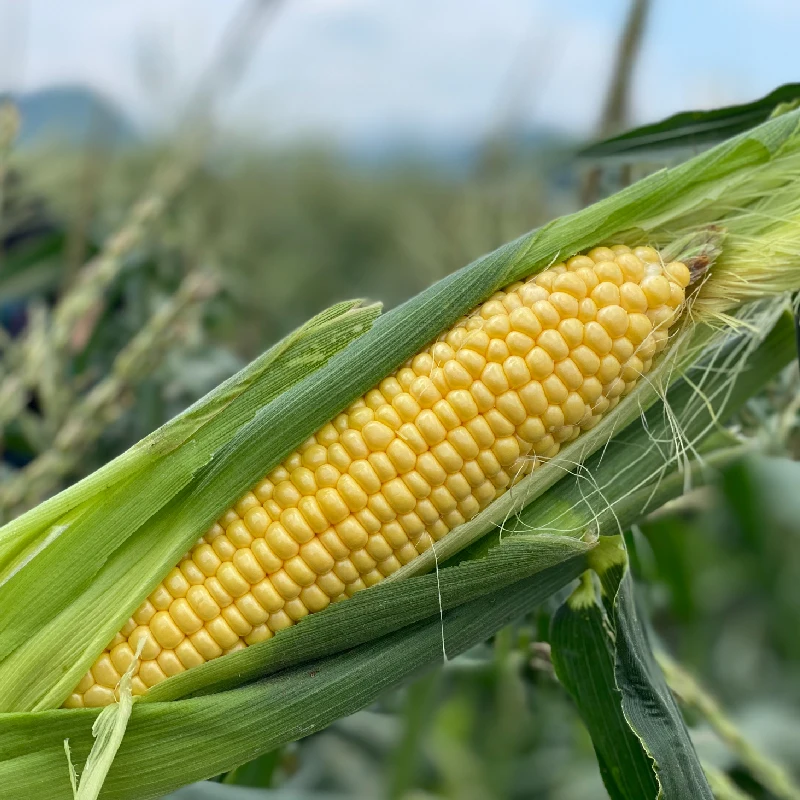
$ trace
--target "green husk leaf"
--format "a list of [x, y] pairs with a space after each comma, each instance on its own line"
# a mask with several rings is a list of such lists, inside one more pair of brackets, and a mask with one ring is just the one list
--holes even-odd
[[[464, 603], [484, 597], [494, 597], [506, 587], [589, 552], [594, 544], [570, 537], [550, 536], [520, 536], [493, 549], [482, 559], [439, 570], [437, 574], [415, 577], [401, 583], [383, 581], [371, 591], [359, 593], [345, 603], [339, 603], [308, 617], [268, 642], [233, 653], [231, 659], [216, 659], [164, 682], [146, 696], [146, 702], [177, 699], [195, 693], [209, 693], [241, 684], [284, 668], [360, 645], [430, 617], [435, 617]], [[449, 651], [449, 645], [444, 641], [443, 646]]]
[[132, 678], [140, 656], [143, 643], [140, 643], [136, 657], [122, 676], [118, 687], [119, 701], [104, 708], [97, 716], [92, 727], [92, 734], [95, 740], [86, 762], [84, 770], [78, 783], [75, 767], [72, 762], [68, 738], [64, 740], [64, 748], [68, 763], [70, 782], [73, 793], [74, 800], [97, 800], [114, 759], [122, 742], [133, 707]]
[[[451, 658], [492, 635], [512, 619], [520, 617], [582, 571], [586, 564], [584, 554], [579, 555], [530, 579], [519, 581], [487, 602], [480, 598], [348, 651], [305, 664], [241, 688], [192, 699], [167, 702], [135, 703], [125, 738], [107, 778], [101, 798], [111, 800], [156, 798], [179, 786], [224, 772], [273, 748], [320, 730], [336, 719], [369, 705], [382, 691], [442, 661], [442, 638]], [[90, 729], [97, 712], [90, 710], [60, 711], [0, 715], [0, 783], [11, 797], [24, 796], [35, 786], [41, 800], [68, 797], [68, 778], [63, 759], [62, 739], [68, 734], [78, 761], [86, 755], [90, 742]]]
[[[0, 585], [4, 584], [20, 565], [20, 553], [30, 561], [36, 544], [41, 542], [56, 523], [63, 523], [65, 515], [78, 509], [93, 498], [144, 472], [163, 456], [188, 443], [196, 433], [205, 427], [205, 434], [194, 460], [198, 466], [206, 462], [216, 440], [221, 441], [253, 414], [256, 409], [274, 397], [276, 391], [297, 380], [365, 330], [380, 312], [380, 305], [360, 307], [361, 301], [345, 301], [324, 311], [281, 341], [187, 409], [103, 467], [0, 529]], [[223, 430], [208, 429], [210, 423], [238, 399], [233, 418]]]

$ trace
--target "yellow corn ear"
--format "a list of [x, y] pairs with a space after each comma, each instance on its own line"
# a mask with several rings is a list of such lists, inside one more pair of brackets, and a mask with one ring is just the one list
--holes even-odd
[[184, 670], [270, 637], [308, 615], [382, 580], [459, 525], [472, 518], [517, 481], [558, 452], [560, 446], [596, 424], [648, 372], [684, 302], [690, 271], [680, 261], [665, 265], [654, 248], [597, 247], [497, 293], [310, 438], [223, 515], [152, 592], [100, 656], [65, 703], [67, 707], [102, 706], [114, 701], [116, 686], [143, 638], [145, 642], [133, 683], [135, 695]]

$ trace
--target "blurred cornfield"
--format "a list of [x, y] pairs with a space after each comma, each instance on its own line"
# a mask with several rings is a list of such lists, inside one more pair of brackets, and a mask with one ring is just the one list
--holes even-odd
[[[367, 168], [324, 148], [265, 149], [248, 142], [159, 141], [107, 147], [103, 140], [15, 148], [19, 117], [12, 99], [0, 109], [0, 520], [5, 521], [93, 471], [180, 411], [310, 316], [338, 300], [360, 296], [393, 306], [472, 259], [585, 202], [600, 190], [600, 176], [574, 164], [566, 147], [529, 148], [500, 132], [466, 169], [451, 170], [411, 161]], [[739, 414], [735, 426], [743, 436], [760, 439], [768, 456], [724, 468], [718, 488], [693, 491], [625, 533], [643, 603], [657, 636], [680, 665], [666, 666], [702, 760], [729, 776], [728, 797], [798, 797], [776, 765], [800, 776], [800, 497], [798, 371], [796, 363]], [[553, 672], [546, 636], [559, 596], [479, 648], [444, 664], [351, 718], [207, 783], [177, 791], [174, 800], [405, 798], [580, 800], [605, 796], [590, 738]], [[646, 4], [635, 2], [599, 133], [612, 134], [625, 126], [625, 91]]]

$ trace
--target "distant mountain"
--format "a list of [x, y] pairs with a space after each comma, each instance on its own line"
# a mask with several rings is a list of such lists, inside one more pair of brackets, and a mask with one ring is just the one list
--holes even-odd
[[104, 96], [85, 87], [74, 86], [48, 88], [12, 97], [19, 108], [21, 119], [21, 128], [18, 144], [22, 146], [52, 142], [75, 144], [96, 141], [117, 145], [134, 143], [139, 140], [139, 134], [134, 125], [121, 109]]

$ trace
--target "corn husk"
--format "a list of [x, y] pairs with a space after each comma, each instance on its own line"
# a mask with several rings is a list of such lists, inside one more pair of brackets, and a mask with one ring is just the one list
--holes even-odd
[[[279, 744], [307, 734], [371, 702], [384, 688], [485, 638], [579, 575], [606, 535], [628, 525], [649, 508], [680, 493], [688, 479], [705, 479], [699, 444], [738, 403], [791, 359], [791, 337], [781, 316], [780, 293], [800, 287], [800, 260], [794, 247], [794, 180], [798, 159], [798, 113], [792, 111], [673, 169], [659, 172], [596, 205], [526, 235], [444, 279], [399, 308], [377, 318], [377, 307], [345, 303], [318, 317], [203, 400], [99, 472], [0, 529], [0, 711], [0, 785], [20, 797], [46, 775], [50, 798], [70, 790], [62, 740], [68, 738], [76, 764], [86, 761], [97, 711], [57, 708], [108, 641], [147, 594], [222, 510], [322, 425], [494, 291], [591, 246], [610, 241], [666, 245], [714, 235], [720, 253], [664, 359], [638, 388], [595, 428], [391, 580], [309, 618], [279, 636], [166, 681], [133, 707], [126, 733], [104, 785], [101, 797], [155, 797], [180, 785], [231, 768]], [[778, 240], [786, 259], [778, 271], [763, 257]], [[775, 302], [741, 305], [771, 295]]]

